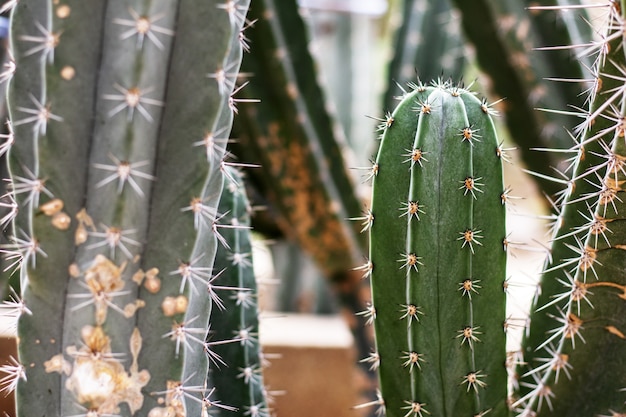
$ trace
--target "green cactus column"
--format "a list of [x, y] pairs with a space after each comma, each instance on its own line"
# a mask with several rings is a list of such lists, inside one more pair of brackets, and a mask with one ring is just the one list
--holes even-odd
[[139, 416], [200, 416], [216, 404], [206, 383], [208, 367], [206, 336], [212, 303], [213, 262], [222, 228], [217, 206], [223, 185], [222, 161], [225, 150], [216, 137], [229, 134], [237, 98], [232, 97], [242, 52], [242, 33], [248, 0], [215, 0], [143, 1], [21, 0], [12, 12], [11, 35], [15, 72], [9, 83], [8, 104], [15, 143], [9, 151], [13, 195], [19, 207], [13, 228], [13, 243], [1, 247], [19, 270], [21, 281], [18, 304], [25, 304], [19, 322], [19, 362], [0, 367], [10, 379], [2, 379], [5, 390], [17, 387], [18, 416], [128, 415]]
[[559, 215], [555, 223], [551, 254], [540, 282], [541, 291], [530, 315], [530, 327], [523, 344], [524, 363], [519, 366], [519, 384], [514, 405], [520, 416], [620, 416], [626, 414], [625, 399], [626, 375], [624, 371], [626, 352], [626, 251], [626, 231], [624, 221], [624, 194], [626, 150], [624, 139], [624, 119], [626, 115], [626, 85], [623, 29], [626, 23], [621, 3], [614, 1], [600, 6], [598, 23], [602, 38], [594, 46], [594, 80], [588, 91], [589, 110], [581, 114], [582, 121], [575, 131], [577, 145], [573, 148], [572, 173], [559, 197]]
[[433, 87], [413, 86], [386, 122], [376, 162], [377, 172], [373, 182], [370, 233], [370, 253], [373, 305], [372, 312], [378, 350], [370, 359], [374, 365], [379, 365], [382, 396], [387, 416], [422, 417], [427, 415], [456, 417], [481, 415], [508, 416], [506, 401], [505, 338], [503, 326], [505, 318], [505, 299], [503, 284], [505, 277], [506, 255], [503, 245], [505, 238], [505, 214], [500, 148], [488, 106], [467, 90], [439, 81]]

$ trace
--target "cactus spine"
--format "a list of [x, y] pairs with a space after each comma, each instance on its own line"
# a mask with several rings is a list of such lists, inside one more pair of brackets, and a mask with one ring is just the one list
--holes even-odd
[[589, 92], [589, 111], [580, 115], [585, 119], [575, 131], [578, 144], [572, 149], [573, 155], [567, 188], [562, 191], [559, 200], [559, 215], [555, 223], [551, 257], [541, 278], [541, 290], [530, 317], [530, 330], [523, 347], [524, 365], [519, 367], [520, 379], [515, 406], [521, 416], [621, 416], [625, 412], [623, 388], [626, 382], [623, 370], [626, 347], [626, 314], [624, 302], [626, 291], [626, 276], [624, 272], [624, 211], [623, 184], [626, 179], [624, 164], [626, 157], [623, 122], [626, 108], [624, 67], [626, 63], [622, 33], [626, 23], [622, 2], [613, 1], [603, 5], [606, 21], [602, 41], [598, 42], [593, 70], [594, 80]]
[[229, 133], [236, 102], [232, 95], [242, 53], [241, 32], [249, 2], [245, 0], [173, 1], [20, 1], [12, 12], [11, 39], [16, 71], [2, 73], [9, 80], [8, 105], [15, 142], [9, 151], [12, 188], [17, 207], [12, 244], [2, 247], [19, 269], [21, 285], [19, 291], [19, 326], [19, 360], [8, 390], [17, 387], [18, 416], [73, 415], [200, 416], [217, 404], [206, 381], [209, 364], [205, 339], [214, 291], [212, 269], [220, 228], [217, 206], [223, 185], [222, 162], [225, 150], [220, 139]]
[[474, 416], [489, 412], [493, 416], [507, 416], [504, 323], [505, 317], [505, 299], [503, 284], [505, 277], [506, 255], [503, 245], [505, 237], [505, 209], [501, 162], [502, 154], [491, 118], [491, 109], [466, 89], [439, 82], [431, 87], [414, 85], [382, 127], [384, 131], [376, 161], [370, 220], [370, 266], [373, 306], [370, 312], [375, 328], [377, 350], [370, 359], [374, 366], [379, 365], [382, 400], [388, 416]]

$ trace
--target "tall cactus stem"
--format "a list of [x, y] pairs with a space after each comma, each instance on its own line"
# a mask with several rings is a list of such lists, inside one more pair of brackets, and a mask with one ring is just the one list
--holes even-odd
[[376, 161], [379, 170], [373, 181], [370, 236], [370, 251], [374, 326], [376, 335], [382, 396], [387, 416], [471, 416], [490, 411], [493, 415], [504, 416], [508, 414], [506, 402], [505, 337], [503, 329], [505, 302], [503, 284], [505, 277], [506, 255], [503, 245], [505, 237], [502, 172], [499, 143], [488, 106], [466, 89], [439, 81], [432, 86], [413, 85], [413, 91], [406, 94], [392, 115], [393, 122], [385, 128]]

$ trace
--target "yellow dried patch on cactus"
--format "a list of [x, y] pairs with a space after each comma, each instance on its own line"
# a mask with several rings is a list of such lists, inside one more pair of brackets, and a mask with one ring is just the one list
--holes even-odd
[[65, 66], [61, 69], [60, 74], [61, 78], [62, 78], [67, 81], [71, 80], [75, 77], [76, 73], [74, 67], [70, 66]]
[[60, 212], [55, 214], [52, 218], [51, 222], [52, 226], [59, 230], [66, 231], [64, 230], [70, 229], [69, 228], [71, 224], [71, 218], [67, 213], [63, 212]]
[[156, 407], [152, 409], [151, 409], [149, 413], [148, 412], [148, 417], [177, 417], [178, 415], [176, 411], [177, 410], [172, 407]]
[[68, 272], [71, 278], [76, 278], [80, 277], [81, 274], [79, 266], [75, 263], [72, 263], [68, 268]]
[[143, 285], [150, 293], [155, 294], [160, 290], [161, 286], [161, 281], [158, 277], [159, 272], [158, 268], [151, 268], [150, 270], [146, 271], [145, 275], [145, 279]]
[[189, 304], [189, 301], [187, 297], [183, 295], [180, 295], [176, 297], [170, 297], [172, 296], [165, 297], [161, 305], [162, 310], [165, 316], [169, 317], [186, 312]]
[[71, 12], [71, 10], [70, 6], [63, 4], [65, 5], [59, 5], [56, 9], [56, 16], [61, 19], [64, 19], [70, 16]]
[[46, 216], [52, 216], [60, 212], [64, 207], [64, 203], [60, 198], [55, 198], [39, 206], [39, 210]]
[[159, 399], [160, 404], [164, 403], [164, 407], [156, 407], [150, 410], [148, 417], [186, 417], [184, 406], [181, 396], [181, 391], [182, 383], [179, 381], [174, 381], [168, 380], [166, 386], [165, 399]]
[[145, 307], [145, 302], [144, 300], [136, 299], [134, 303], [130, 303], [125, 306], [123, 312], [123, 313], [126, 318], [130, 318], [133, 317], [138, 309], [141, 308]]
[[49, 360], [44, 362], [44, 368], [46, 373], [51, 373], [56, 372], [60, 374], [70, 375], [72, 367], [70, 363], [64, 359], [63, 354], [57, 354], [49, 359]]
[[173, 297], [168, 296], [163, 299], [161, 306], [163, 313], [166, 317], [170, 317], [175, 315], [177, 313], [176, 306], [176, 299]]
[[118, 310], [120, 309], [112, 303], [112, 298], [119, 295], [125, 284], [122, 276], [126, 263], [118, 266], [106, 257], [99, 254], [94, 259], [93, 263], [84, 273], [85, 282], [91, 294], [92, 300], [96, 310], [95, 314], [96, 324], [103, 324], [106, 318], [108, 307]]
[[143, 405], [143, 395], [140, 390], [148, 383], [150, 376], [146, 370], [139, 372], [137, 368], [137, 357], [141, 348], [141, 339], [136, 328], [130, 341], [131, 351], [133, 361], [129, 373], [125, 370], [123, 364], [111, 350], [109, 338], [101, 327], [84, 326], [81, 330], [84, 346], [77, 350], [73, 348], [68, 350], [74, 359], [71, 373], [66, 382], [66, 388], [74, 394], [78, 403], [90, 409], [96, 409], [103, 414], [118, 414], [120, 404], [127, 403], [132, 415]]
[[85, 279], [88, 285], [96, 290], [101, 290], [109, 292], [115, 291], [123, 288], [124, 282], [121, 277], [126, 264], [125, 262], [119, 267], [104, 255], [98, 254], [94, 259], [93, 263], [85, 272]]
[[87, 228], [89, 228], [95, 232], [96, 228], [92, 219], [87, 213], [85, 208], [83, 208], [75, 216], [78, 222], [78, 225], [75, 234], [75, 244], [80, 245], [86, 241], [88, 237], [88, 233]]
[[188, 298], [184, 295], [180, 295], [175, 298], [175, 309], [176, 313], [185, 313], [189, 304]]

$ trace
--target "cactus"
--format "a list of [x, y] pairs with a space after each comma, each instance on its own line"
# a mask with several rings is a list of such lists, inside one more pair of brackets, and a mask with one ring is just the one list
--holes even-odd
[[622, 184], [626, 178], [623, 165], [625, 158], [623, 117], [626, 108], [624, 67], [626, 63], [622, 33], [626, 21], [622, 2], [613, 1], [603, 6], [606, 18], [602, 40], [598, 42], [593, 70], [595, 80], [589, 92], [589, 110], [582, 114], [583, 122], [578, 126], [571, 173], [566, 188], [560, 195], [559, 216], [555, 223], [551, 257], [541, 278], [541, 290], [530, 317], [530, 330], [523, 347], [524, 365], [519, 367], [519, 382], [515, 405], [521, 416], [618, 416], [625, 412], [623, 387], [626, 383], [623, 367], [623, 358], [626, 351], [626, 326], [624, 304], [626, 285], [623, 225], [624, 198]]
[[[234, 153], [245, 160], [259, 163], [264, 169], [251, 171], [247, 183], [259, 190], [269, 208], [270, 220], [276, 223], [283, 235], [295, 243], [311, 257], [337, 293], [344, 307], [352, 313], [361, 311], [365, 306], [359, 273], [351, 270], [361, 262], [361, 254], [365, 247], [365, 238], [359, 234], [360, 226], [345, 221], [363, 208], [345, 162], [346, 146], [325, 106], [324, 95], [318, 81], [313, 59], [308, 50], [308, 38], [305, 23], [301, 17], [296, 0], [258, 0], [250, 11], [249, 19], [256, 22], [247, 39], [254, 52], [245, 56], [242, 65], [242, 73], [254, 74], [243, 94], [262, 99], [259, 106], [242, 103], [233, 131], [238, 140], [232, 147]], [[361, 352], [366, 355], [371, 345], [361, 323], [352, 321], [352, 329]], [[290, 295], [288, 287], [299, 277], [287, 275], [283, 289]], [[263, 233], [267, 230], [259, 222], [259, 215], [254, 222], [255, 229]]]
[[[211, 313], [210, 343], [214, 340], [218, 341], [212, 349], [218, 365], [210, 369], [209, 377], [220, 401], [236, 409], [224, 414], [231, 416], [269, 417], [263, 382], [261, 350], [258, 337], [258, 318], [257, 293], [253, 266], [251, 237], [249, 233], [251, 208], [245, 194], [242, 175], [234, 170], [229, 170], [229, 175], [234, 181], [227, 184], [219, 204], [219, 212], [224, 214], [223, 223], [235, 226], [222, 231], [222, 237], [229, 244], [218, 247], [214, 267], [220, 276], [220, 285], [232, 288], [230, 296], [221, 298], [217, 307]], [[223, 344], [219, 341], [234, 340], [234, 344]]]
[[[476, 60], [482, 71], [487, 75], [494, 94], [505, 99], [503, 111], [511, 138], [518, 144], [522, 159], [527, 167], [534, 172], [542, 173], [547, 166], [564, 172], [562, 153], [537, 152], [532, 149], [568, 149], [573, 143], [565, 128], [570, 129], [575, 123], [566, 109], [584, 107], [584, 98], [580, 96], [580, 86], [572, 82], [558, 83], [544, 81], [548, 78], [580, 80], [586, 79], [590, 62], [586, 56], [577, 59], [569, 50], [541, 52], [531, 49], [548, 45], [569, 44], [582, 38], [590, 39], [592, 30], [584, 19], [567, 13], [558, 25], [555, 18], [547, 21], [527, 9], [527, 3], [516, 0], [479, 0], [470, 2], [462, 0], [452, 0], [462, 16], [462, 25], [466, 39], [472, 43], [476, 51]], [[542, 176], [535, 177], [543, 191], [550, 195], [559, 191], [560, 186]], [[580, 4], [578, 0], [559, 1], [547, 0], [541, 4]], [[537, 111], [537, 108], [560, 110], [555, 112]]]
[[242, 32], [248, 0], [170, 1], [48, 1], [20, 0], [11, 14], [11, 49], [15, 62], [1, 76], [11, 80], [8, 89], [9, 122], [14, 136], [9, 152], [12, 193], [18, 207], [11, 243], [1, 247], [21, 278], [16, 300], [5, 304], [2, 313], [19, 315], [19, 358], [3, 366], [2, 391], [17, 389], [18, 416], [68, 416], [72, 415], [199, 416], [222, 404], [214, 400], [207, 378], [211, 345], [205, 342], [210, 312], [218, 287], [211, 269], [222, 228], [217, 207], [223, 184], [223, 144], [218, 138], [228, 135], [237, 103], [234, 86], [242, 54]]
[[369, 272], [372, 280], [372, 308], [368, 311], [375, 327], [377, 351], [368, 360], [379, 369], [382, 400], [387, 416], [423, 417], [427, 414], [441, 416], [507, 415], [505, 355], [505, 297], [503, 289], [506, 262], [504, 190], [501, 164], [502, 152], [491, 117], [492, 110], [466, 89], [438, 81], [433, 87], [414, 85], [382, 127], [384, 131], [376, 161], [369, 226], [370, 240]]
[[395, 36], [395, 52], [389, 67], [387, 78], [387, 89], [384, 99], [384, 109], [393, 109], [397, 103], [394, 98], [397, 94], [398, 89], [397, 82], [413, 79], [416, 73], [421, 80], [431, 80], [444, 75], [453, 79], [460, 79], [464, 72], [466, 61], [466, 53], [464, 40], [461, 31], [460, 20], [448, 0], [404, 0], [402, 6], [403, 11], [402, 15], [403, 20]]

